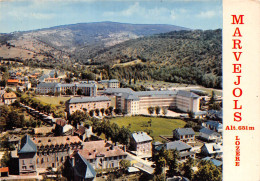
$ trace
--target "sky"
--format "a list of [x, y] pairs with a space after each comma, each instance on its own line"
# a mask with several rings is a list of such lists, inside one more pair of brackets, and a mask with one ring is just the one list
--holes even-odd
[[193, 29], [200, 29], [204, 30], [209, 29], [215, 29], [222, 28], [222, 0], [0, 0], [0, 33], [8, 33], [18, 31], [32, 30], [62, 25], [70, 24], [94, 22], [109, 21], [125, 23], [142, 24], [167, 24], [180, 26]]

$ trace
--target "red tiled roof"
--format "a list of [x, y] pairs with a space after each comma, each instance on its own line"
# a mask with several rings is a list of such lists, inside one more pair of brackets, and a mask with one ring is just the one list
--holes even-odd
[[13, 92], [9, 92], [11, 93], [5, 93], [3, 96], [4, 99], [12, 98], [16, 98], [17, 97], [15, 93]]
[[62, 119], [57, 119], [56, 122], [56, 124], [62, 126], [63, 128], [66, 124], [67, 123], [66, 120]]
[[67, 144], [76, 143], [80, 143], [81, 141], [78, 136], [59, 136], [57, 137], [36, 137], [32, 138], [32, 141], [38, 146], [56, 145], [56, 144], [60, 145], [63, 144], [63, 145]]
[[0, 167], [0, 172], [9, 172], [9, 167], [2, 167], [1, 169]]
[[110, 157], [115, 156], [126, 155], [126, 153], [121, 149], [114, 145], [112, 150], [112, 144], [108, 143], [107, 143], [103, 140], [101, 140], [99, 141], [83, 142], [84, 148], [83, 150], [79, 150], [79, 152], [82, 156], [88, 160], [88, 159], [92, 159], [96, 158], [97, 155], [104, 155], [104, 157]]
[[10, 83], [18, 83], [20, 81], [16, 79], [8, 79], [7, 82]]

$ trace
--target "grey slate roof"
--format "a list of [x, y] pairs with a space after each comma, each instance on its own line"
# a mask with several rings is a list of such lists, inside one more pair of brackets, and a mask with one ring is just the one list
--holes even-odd
[[201, 160], [204, 160], [210, 161], [216, 166], [220, 166], [224, 163], [221, 161], [217, 160], [210, 157], [206, 157]]
[[223, 125], [217, 121], [208, 121], [204, 124], [209, 125], [217, 129], [219, 128], [223, 128]]
[[195, 135], [195, 133], [193, 129], [191, 128], [177, 128], [179, 129], [175, 129], [174, 132], [176, 132], [180, 135]]
[[139, 97], [146, 96], [154, 96], [152, 97], [161, 96], [159, 97], [164, 96], [168, 96], [166, 97], [176, 95], [176, 91], [139, 91], [134, 93], [136, 96], [141, 96]]
[[116, 79], [111, 79], [109, 80], [102, 80], [99, 82], [104, 83], [116, 83], [120, 82]]
[[37, 88], [52, 88], [56, 87], [59, 83], [47, 83], [43, 82], [39, 84], [38, 83]]
[[123, 93], [133, 93], [134, 91], [132, 89], [128, 88], [108, 88], [103, 92], [108, 94]]
[[203, 128], [199, 130], [199, 132], [209, 135], [213, 135], [220, 136], [220, 134], [219, 134], [214, 131], [207, 128]]
[[25, 135], [21, 140], [21, 146], [19, 151], [17, 152], [20, 153], [31, 153], [35, 152], [36, 154], [37, 150], [37, 147], [33, 141], [31, 140], [29, 135]]
[[125, 98], [127, 100], [140, 100], [139, 97], [138, 97], [133, 94], [127, 94]]
[[149, 141], [152, 141], [152, 138], [145, 132], [136, 132], [138, 133], [133, 133], [132, 136], [133, 138], [137, 143]]
[[177, 93], [177, 94], [185, 97], [194, 98], [199, 98], [199, 96], [194, 93], [182, 90], [178, 90]]
[[172, 142], [166, 143], [165, 146], [166, 150], [171, 150], [176, 149], [178, 151], [182, 151], [193, 148], [189, 145], [181, 141], [174, 141]]
[[95, 87], [97, 85], [95, 84], [91, 84], [87, 83], [89, 84], [83, 83], [85, 84], [76, 84], [75, 86], [79, 88], [88, 87]]
[[94, 97], [77, 97], [71, 98], [68, 102], [69, 104], [74, 103], [82, 103], [91, 102], [106, 101], [110, 101], [111, 99], [105, 96], [98, 96]]
[[75, 164], [74, 169], [76, 175], [82, 178], [86, 179], [91, 178], [95, 178], [96, 174], [95, 170], [94, 169], [91, 165], [83, 156], [78, 153], [77, 152], [74, 156], [75, 160]]

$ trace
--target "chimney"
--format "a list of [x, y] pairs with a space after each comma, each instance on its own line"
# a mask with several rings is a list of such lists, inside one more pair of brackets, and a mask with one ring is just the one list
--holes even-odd
[[76, 166], [75, 165], [75, 157], [72, 157], [72, 167]]

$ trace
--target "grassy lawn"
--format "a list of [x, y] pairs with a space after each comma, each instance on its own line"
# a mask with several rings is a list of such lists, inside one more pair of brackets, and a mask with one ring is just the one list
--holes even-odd
[[64, 101], [62, 102], [66, 103], [64, 102], [70, 99], [70, 97], [64, 97], [58, 96], [60, 97], [48, 96], [36, 96], [35, 98], [43, 102], [43, 103], [55, 105], [55, 106], [60, 105], [60, 101]]
[[[172, 135], [172, 132], [174, 129], [184, 127], [186, 123], [183, 121], [179, 119], [171, 119], [152, 117], [146, 117], [138, 116], [134, 116], [132, 117], [119, 117], [111, 119], [111, 123], [116, 123], [121, 127], [123, 126], [128, 127], [130, 123], [131, 125], [130, 130], [132, 131], [130, 132], [137, 131], [152, 130], [151, 136], [153, 137], [155, 141], [162, 141], [162, 139], [158, 136], [161, 135]], [[151, 127], [148, 125], [148, 121], [149, 121], [152, 120]]]

